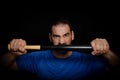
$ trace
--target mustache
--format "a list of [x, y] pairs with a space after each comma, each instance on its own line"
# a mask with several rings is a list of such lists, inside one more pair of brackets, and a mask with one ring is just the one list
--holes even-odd
[[69, 45], [64, 43], [62, 44], [60, 43], [56, 46], [66, 46]]
[[58, 45], [55, 45], [56, 47], [55, 51], [68, 51], [70, 50], [63, 47], [65, 46], [70, 46], [72, 44], [68, 44], [70, 45], [64, 43], [64, 44], [59, 43]]

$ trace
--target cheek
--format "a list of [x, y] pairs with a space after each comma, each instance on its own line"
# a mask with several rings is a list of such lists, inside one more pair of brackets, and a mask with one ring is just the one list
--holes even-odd
[[59, 41], [57, 40], [52, 40], [52, 41], [54, 45], [58, 45], [59, 43]]
[[65, 39], [65, 43], [67, 44], [71, 44], [72, 40], [70, 37], [69, 39]]

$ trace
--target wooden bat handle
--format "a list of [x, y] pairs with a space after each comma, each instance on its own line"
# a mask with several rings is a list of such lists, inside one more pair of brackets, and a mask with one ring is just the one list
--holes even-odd
[[[40, 50], [41, 48], [41, 46], [39, 45], [29, 45], [25, 46], [25, 49], [36, 50]], [[8, 43], [8, 48], [10, 51], [10, 45]]]
[[29, 45], [25, 46], [25, 49], [38, 50], [42, 49], [41, 48], [41, 46], [39, 45]]

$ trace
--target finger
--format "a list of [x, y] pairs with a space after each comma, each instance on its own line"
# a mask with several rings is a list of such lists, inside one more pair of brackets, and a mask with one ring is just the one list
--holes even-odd
[[104, 50], [105, 52], [109, 51], [109, 45], [106, 39], [103, 39], [104, 45]]
[[90, 54], [95, 55], [100, 55], [103, 54], [99, 52], [101, 51], [92, 51], [92, 53]]
[[15, 50], [14, 47], [16, 39], [15, 39], [11, 40], [11, 41], [9, 45], [9, 49], [13, 51]]
[[95, 52], [96, 50], [95, 46], [96, 47], [95, 41], [96, 39], [92, 41], [91, 44], [92, 47]]
[[18, 39], [17, 43], [16, 47], [17, 45], [16, 49], [17, 47], [18, 51], [25, 52], [25, 48], [26, 44], [25, 40], [19, 39]]
[[93, 40], [91, 44], [92, 44], [94, 52], [93, 50], [92, 54], [97, 55], [103, 54], [105, 51], [104, 51], [106, 47], [106, 43], [104, 39], [100, 38], [95, 38], [97, 39]]
[[93, 48], [94, 51], [98, 51], [101, 47], [100, 38], [97, 38], [91, 42], [91, 44]]
[[19, 39], [13, 39], [10, 43], [9, 47], [10, 45], [10, 50], [15, 51], [24, 51], [24, 46], [25, 48], [26, 44], [25, 40]]

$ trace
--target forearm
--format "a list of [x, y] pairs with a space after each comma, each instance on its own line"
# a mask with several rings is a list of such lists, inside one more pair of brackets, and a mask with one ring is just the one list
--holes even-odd
[[104, 56], [108, 61], [110, 65], [115, 66], [120, 66], [120, 60], [119, 56], [118, 56], [113, 52], [110, 50], [109, 49], [108, 53], [104, 54]]
[[8, 52], [4, 54], [3, 54], [0, 59], [2, 60], [0, 60], [3, 66], [7, 67], [11, 67], [15, 61], [15, 60], [17, 56], [11, 53], [12, 52]]

